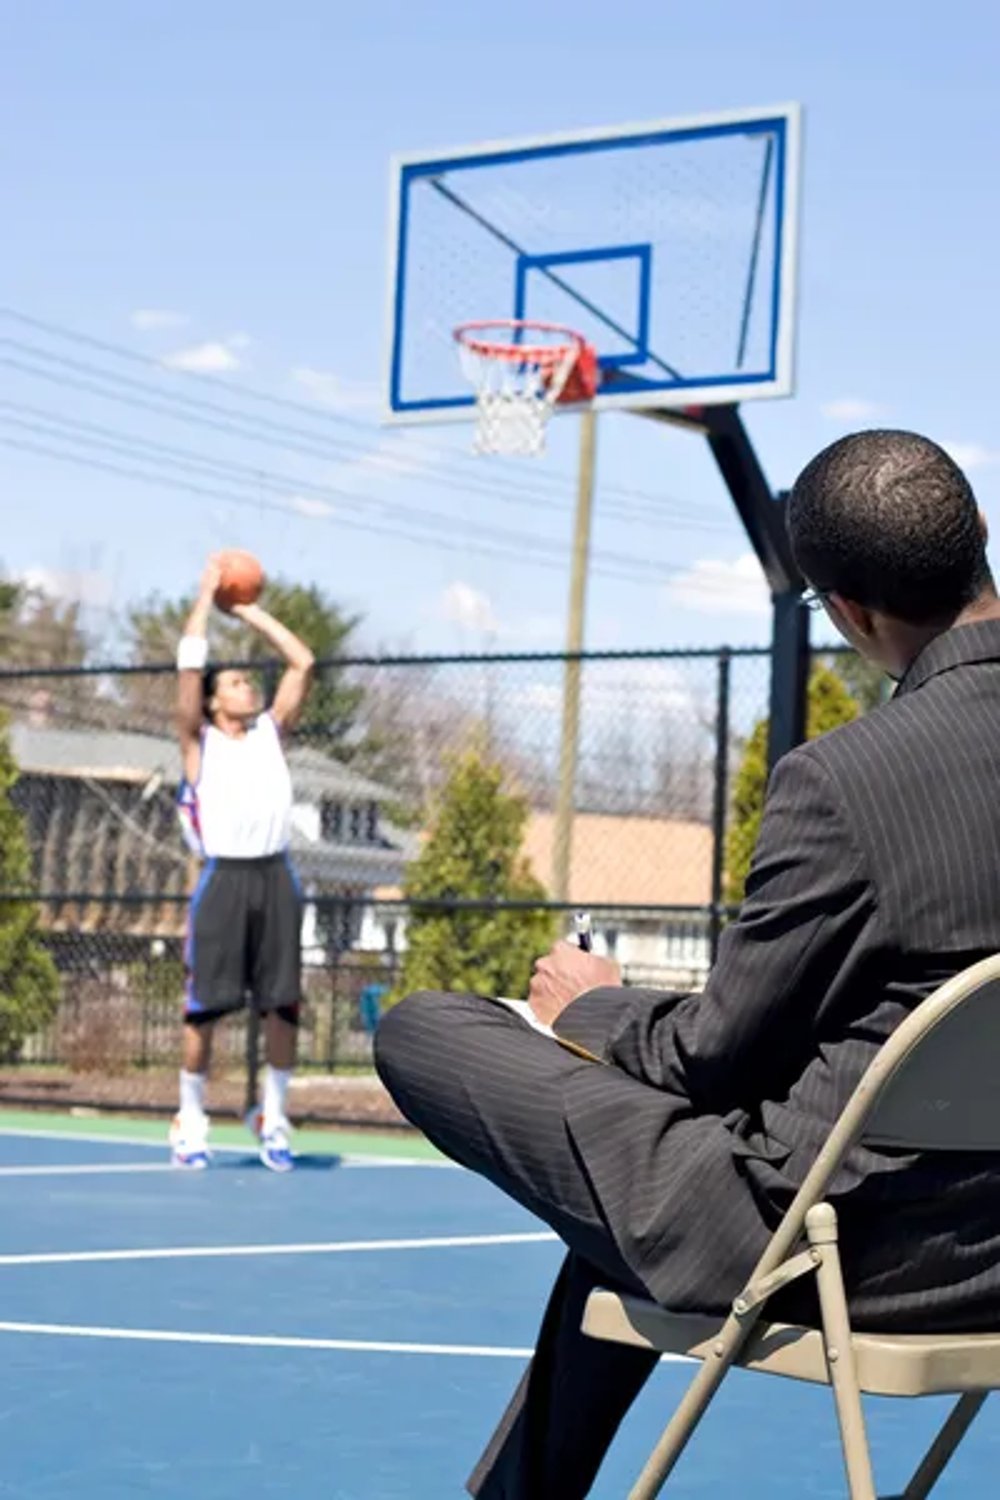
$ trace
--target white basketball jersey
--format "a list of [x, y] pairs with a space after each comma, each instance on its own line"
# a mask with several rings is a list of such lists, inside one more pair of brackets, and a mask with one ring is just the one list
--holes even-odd
[[207, 858], [260, 858], [286, 851], [289, 842], [292, 804], [291, 781], [276, 722], [270, 713], [263, 713], [242, 737], [230, 737], [211, 725], [202, 734], [200, 773], [195, 787], [184, 781], [177, 800], [183, 833], [190, 847]]

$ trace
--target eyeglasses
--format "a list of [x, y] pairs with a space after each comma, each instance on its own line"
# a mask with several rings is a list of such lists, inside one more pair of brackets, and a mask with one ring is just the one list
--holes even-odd
[[799, 600], [803, 607], [813, 612], [823, 609], [828, 596], [827, 592], [813, 588], [809, 588], [802, 593]]

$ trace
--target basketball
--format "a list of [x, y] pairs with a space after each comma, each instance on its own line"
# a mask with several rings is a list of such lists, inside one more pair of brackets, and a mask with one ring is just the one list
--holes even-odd
[[218, 559], [221, 575], [220, 582], [215, 594], [215, 602], [222, 610], [230, 610], [234, 605], [254, 603], [260, 596], [264, 583], [264, 575], [260, 562], [249, 552], [237, 549], [232, 549], [220, 553]]

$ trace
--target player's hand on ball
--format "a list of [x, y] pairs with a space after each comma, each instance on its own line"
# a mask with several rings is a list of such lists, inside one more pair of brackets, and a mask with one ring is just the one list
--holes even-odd
[[583, 950], [571, 943], [563, 941], [556, 944], [549, 953], [535, 962], [528, 997], [533, 1012], [544, 1023], [551, 1025], [570, 1002], [590, 990], [605, 986], [621, 985], [621, 973], [618, 965], [611, 960]]
[[200, 594], [203, 599], [213, 601], [222, 577], [220, 562], [217, 554], [211, 554], [207, 561], [202, 574], [200, 585]]

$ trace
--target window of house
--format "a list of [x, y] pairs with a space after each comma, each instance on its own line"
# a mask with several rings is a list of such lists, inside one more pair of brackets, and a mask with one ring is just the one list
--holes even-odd
[[342, 840], [344, 828], [344, 809], [341, 803], [328, 800], [324, 800], [321, 805], [321, 835], [323, 839], [335, 842]]

